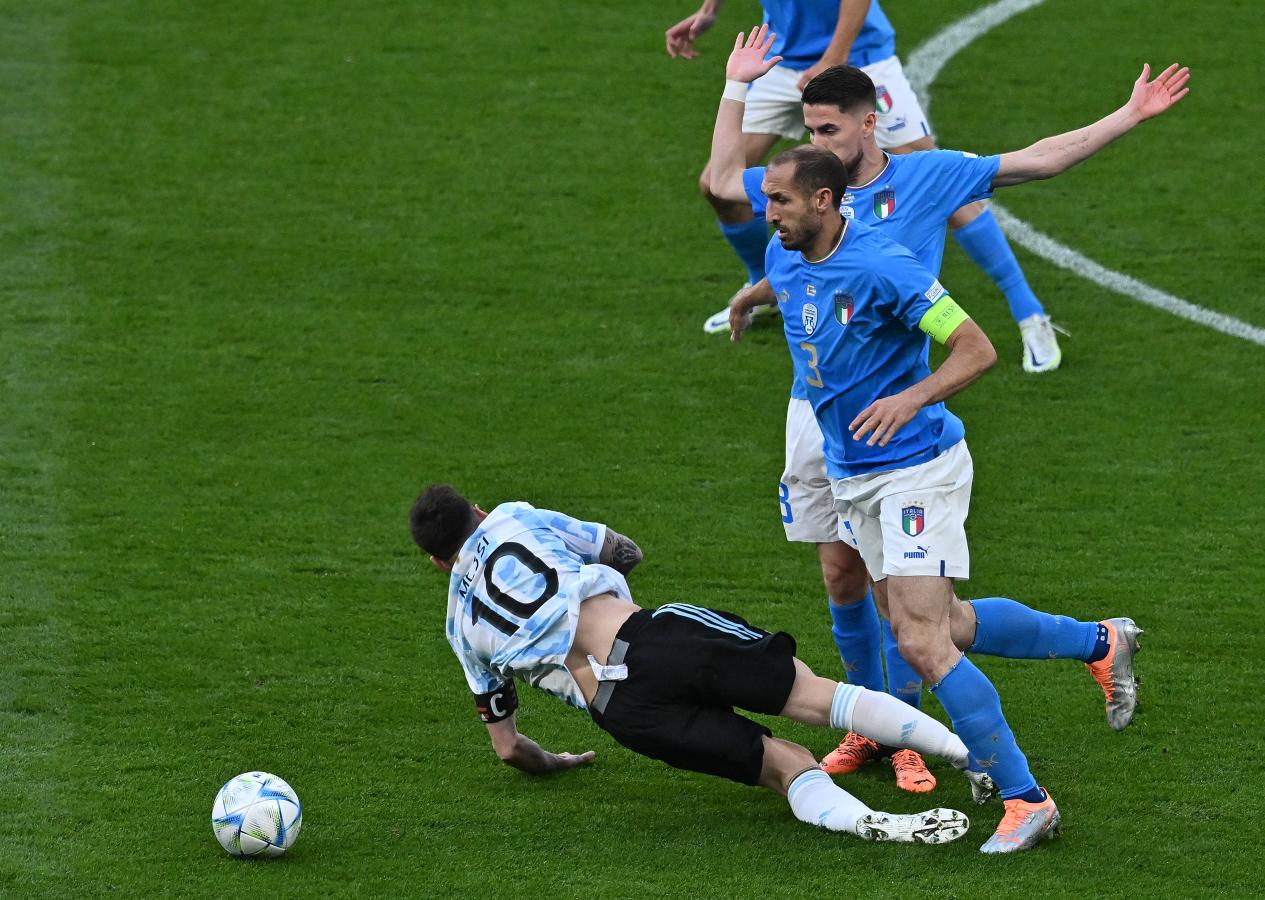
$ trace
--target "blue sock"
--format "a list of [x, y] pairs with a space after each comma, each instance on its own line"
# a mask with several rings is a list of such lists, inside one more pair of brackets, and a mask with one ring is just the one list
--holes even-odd
[[861, 601], [845, 606], [827, 603], [833, 623], [832, 634], [840, 655], [849, 683], [882, 693], [884, 687], [880, 631], [878, 615], [871, 594], [867, 593]]
[[883, 652], [886, 663], [888, 691], [891, 695], [916, 708], [920, 708], [922, 691], [922, 680], [901, 655], [889, 621], [883, 620], [881, 624], [883, 643]]
[[1013, 319], [1018, 322], [1034, 314], [1044, 313], [1044, 308], [1031, 289], [1006, 238], [991, 211], [987, 210], [965, 227], [951, 231], [954, 237], [965, 252], [993, 280], [1006, 296]]
[[1064, 616], [1057, 616], [1031, 609], [1011, 599], [995, 597], [971, 601], [977, 620], [977, 630], [970, 652], [1010, 658], [1041, 659], [1067, 658], [1093, 662], [1105, 655], [1107, 647], [1107, 630], [1097, 622], [1083, 622]]
[[987, 772], [998, 786], [1003, 799], [1036, 797], [1031, 802], [1041, 802], [1043, 796], [1004, 717], [999, 697], [990, 680], [964, 655], [953, 668], [931, 689], [950, 717], [954, 730], [970, 751], [969, 767], [973, 770]]
[[765, 253], [769, 240], [768, 226], [762, 218], [757, 217], [745, 222], [732, 224], [718, 222], [720, 230], [746, 268], [749, 280], [753, 285], [765, 277]]

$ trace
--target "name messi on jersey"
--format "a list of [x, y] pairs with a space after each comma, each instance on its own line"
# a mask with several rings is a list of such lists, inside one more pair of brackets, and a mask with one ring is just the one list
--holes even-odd
[[464, 602], [480, 571], [490, 543], [487, 535], [482, 535], [476, 545], [476, 557], [470, 569], [462, 578], [457, 590], [458, 600]]

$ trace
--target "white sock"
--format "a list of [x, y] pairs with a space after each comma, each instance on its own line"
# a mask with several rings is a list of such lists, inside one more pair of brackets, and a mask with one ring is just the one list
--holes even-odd
[[853, 731], [881, 745], [913, 749], [919, 752], [942, 757], [958, 768], [966, 768], [969, 753], [963, 742], [944, 725], [915, 708], [888, 694], [869, 690], [858, 686], [839, 683], [831, 705], [830, 720], [832, 727], [846, 731]]
[[795, 817], [803, 822], [830, 830], [855, 833], [857, 821], [861, 816], [872, 811], [868, 806], [835, 784], [829, 775], [819, 769], [810, 769], [797, 777], [788, 788], [788, 800]]

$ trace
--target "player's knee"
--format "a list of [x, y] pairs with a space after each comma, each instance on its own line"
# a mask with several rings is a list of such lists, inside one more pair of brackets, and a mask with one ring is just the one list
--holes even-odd
[[863, 563], [850, 561], [822, 560], [822, 576], [830, 601], [839, 605], [847, 605], [863, 600], [868, 590], [868, 576]]
[[896, 637], [900, 654], [911, 667], [924, 679], [931, 679], [943, 662], [944, 639], [934, 629], [905, 622], [903, 625], [893, 625], [893, 632]]

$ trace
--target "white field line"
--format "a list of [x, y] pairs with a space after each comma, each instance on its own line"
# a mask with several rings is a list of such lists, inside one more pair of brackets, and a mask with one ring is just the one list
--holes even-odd
[[[1132, 277], [1105, 267], [1037, 230], [993, 201], [991, 208], [1009, 238], [1039, 256], [1092, 282], [1136, 301], [1236, 337], [1265, 346], [1265, 328], [1256, 327], [1233, 317], [1207, 309], [1146, 284]], [[932, 85], [942, 69], [955, 55], [981, 36], [1016, 15], [1041, 4], [1045, 0], [998, 0], [964, 17], [930, 38], [910, 54], [905, 69], [910, 82], [929, 114]]]

